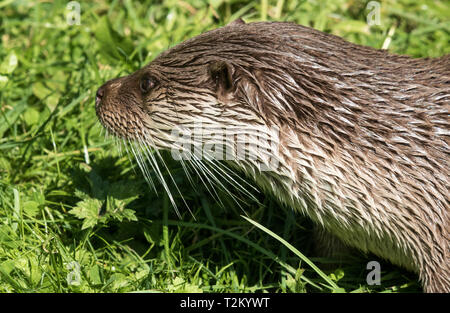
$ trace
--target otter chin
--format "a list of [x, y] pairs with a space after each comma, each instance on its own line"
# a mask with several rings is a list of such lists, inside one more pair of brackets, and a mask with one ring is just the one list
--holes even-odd
[[[238, 20], [224, 27], [209, 31], [179, 44], [164, 52], [143, 68], [130, 75], [108, 81], [98, 89], [95, 104], [97, 116], [109, 133], [147, 148], [183, 151], [191, 158], [189, 162], [198, 167], [215, 161], [208, 157], [197, 157], [187, 146], [201, 147], [213, 143], [221, 143], [235, 156], [240, 152], [244, 157], [226, 159], [223, 163], [230, 171], [247, 174], [262, 191], [275, 195], [281, 203], [307, 216], [321, 228], [348, 246], [372, 253], [402, 267], [417, 272], [425, 292], [450, 292], [449, 199], [450, 81], [450, 55], [432, 59], [416, 59], [350, 43], [338, 37], [292, 23], [270, 22], [248, 23]], [[197, 136], [194, 129], [202, 124], [202, 136]], [[249, 139], [243, 145], [238, 135], [246, 135]], [[222, 175], [228, 175], [223, 166], [219, 168]], [[173, 130], [180, 129], [183, 136]]]

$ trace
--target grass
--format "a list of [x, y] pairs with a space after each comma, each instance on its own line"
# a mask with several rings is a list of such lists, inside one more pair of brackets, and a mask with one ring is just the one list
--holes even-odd
[[[183, 173], [180, 164], [167, 157], [168, 165], [193, 214], [184, 209], [181, 218], [177, 217], [160, 185], [155, 192], [148, 187], [133, 160], [119, 153], [112, 140], [105, 138], [95, 116], [94, 97], [96, 89], [106, 80], [132, 72], [146, 64], [162, 51], [179, 42], [242, 16], [246, 21], [275, 20], [291, 21], [336, 34], [354, 42], [378, 48], [388, 44], [389, 51], [420, 57], [434, 57], [449, 53], [450, 8], [445, 1], [420, 0], [382, 1], [381, 6], [381, 25], [369, 27], [366, 22], [366, 1], [339, 0], [331, 1], [199, 1], [113, 1], [81, 2], [81, 25], [69, 25], [66, 21], [66, 1], [20, 1], [0, 0], [0, 292], [327, 292], [400, 292], [421, 291], [416, 276], [370, 255], [357, 255], [338, 266], [330, 266], [331, 259], [306, 258], [311, 252], [311, 225], [307, 219], [281, 206], [268, 195], [256, 194], [258, 201], [247, 201], [239, 206], [224, 192], [218, 191], [223, 205], [219, 204], [196, 179], [194, 189]], [[382, 270], [382, 285], [366, 286], [366, 263], [371, 260], [379, 260]]]

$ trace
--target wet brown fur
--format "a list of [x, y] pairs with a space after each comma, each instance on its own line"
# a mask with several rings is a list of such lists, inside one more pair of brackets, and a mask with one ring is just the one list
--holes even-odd
[[[280, 129], [280, 146], [276, 156], [281, 164], [270, 173], [257, 171], [251, 164], [237, 164], [240, 168], [254, 178], [263, 189], [274, 194], [284, 203], [305, 214], [348, 245], [371, 252], [418, 273], [426, 292], [450, 292], [449, 231], [449, 160], [450, 55], [434, 59], [416, 59], [350, 43], [338, 37], [291, 23], [237, 23], [204, 33], [169, 49], [144, 68], [130, 75], [105, 83], [96, 107], [100, 121], [111, 132], [121, 137], [142, 140], [150, 136], [155, 147], [170, 149], [172, 141], [169, 132], [177, 124], [190, 125], [199, 119], [212, 126], [234, 125], [250, 132], [256, 130], [270, 137], [268, 127], [275, 125]], [[148, 95], [139, 91], [139, 80], [149, 73], [159, 83]]]

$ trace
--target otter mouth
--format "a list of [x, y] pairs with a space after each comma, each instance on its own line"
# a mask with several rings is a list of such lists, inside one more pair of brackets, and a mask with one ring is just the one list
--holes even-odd
[[95, 100], [95, 106], [96, 108], [100, 106], [102, 99], [105, 93], [105, 89], [104, 86], [106, 85], [103, 85], [97, 90]]
[[102, 85], [96, 92], [95, 101], [95, 108], [98, 119], [102, 125], [108, 132], [121, 139], [138, 139], [144, 136], [141, 131], [145, 129], [142, 123], [142, 117], [145, 114], [136, 103], [136, 98], [133, 94], [131, 89], [124, 89], [124, 83], [128, 76], [111, 80]]

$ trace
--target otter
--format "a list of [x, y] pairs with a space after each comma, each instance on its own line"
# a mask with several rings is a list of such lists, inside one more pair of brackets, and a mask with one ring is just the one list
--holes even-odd
[[[245, 173], [265, 192], [272, 193], [281, 203], [307, 216], [321, 228], [347, 245], [378, 256], [418, 274], [425, 292], [450, 292], [449, 231], [449, 162], [450, 55], [437, 58], [413, 58], [351, 43], [339, 37], [307, 27], [285, 22], [262, 22], [248, 23], [238, 20], [226, 26], [206, 32], [168, 49], [143, 68], [127, 76], [110, 80], [98, 89], [95, 102], [97, 116], [108, 132], [127, 141], [156, 149], [181, 149], [179, 137], [174, 135], [173, 129], [178, 127], [192, 133], [197, 123], [202, 123], [203, 129], [234, 129], [232, 136], [185, 136], [185, 143], [204, 145], [212, 141], [221, 142], [237, 152], [236, 134], [247, 134], [251, 139], [240, 147], [251, 157], [224, 161], [232, 171]], [[212, 159], [198, 158], [191, 161], [199, 168]], [[264, 153], [255, 148], [255, 143], [266, 142]], [[225, 178], [227, 172], [219, 172]]]

